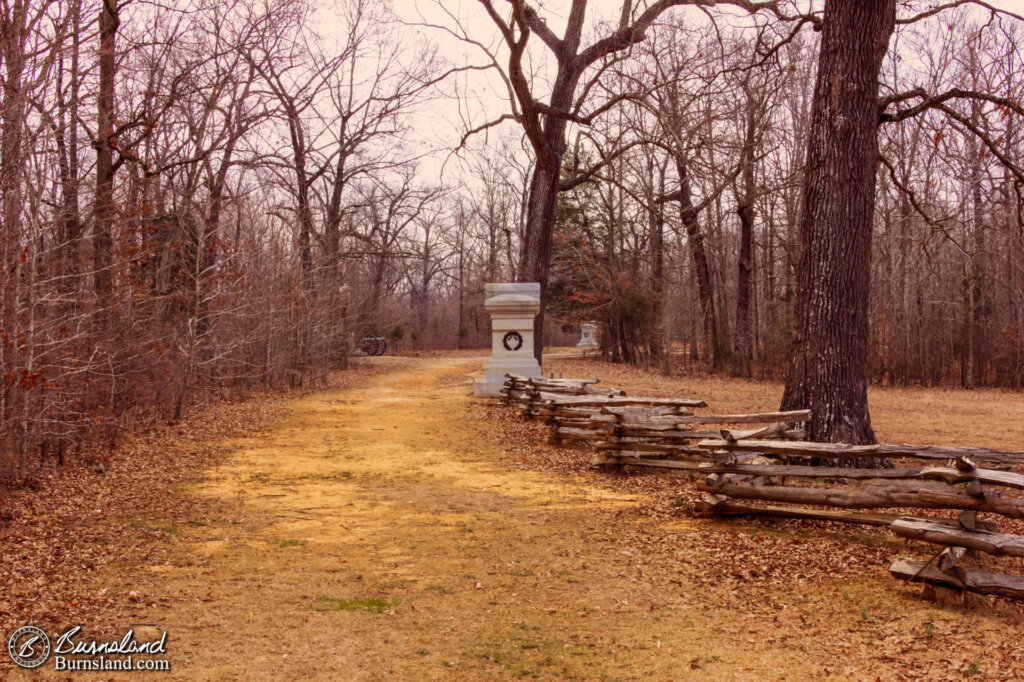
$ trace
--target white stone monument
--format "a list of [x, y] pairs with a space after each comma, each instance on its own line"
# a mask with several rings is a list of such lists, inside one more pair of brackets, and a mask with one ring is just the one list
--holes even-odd
[[498, 397], [507, 372], [525, 376], [543, 376], [542, 370], [533, 353], [534, 345], [534, 320], [540, 309], [540, 285], [536, 283], [486, 283], [485, 288], [485, 307], [492, 319], [492, 356], [486, 367], [484, 377], [474, 382], [474, 394], [479, 397]]
[[597, 331], [597, 326], [595, 322], [591, 321], [581, 324], [581, 338], [577, 346], [579, 348], [594, 348], [599, 346], [595, 335]]

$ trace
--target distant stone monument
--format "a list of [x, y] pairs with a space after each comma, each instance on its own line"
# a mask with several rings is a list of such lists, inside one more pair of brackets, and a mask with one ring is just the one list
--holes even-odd
[[596, 339], [597, 325], [592, 321], [580, 324], [581, 338], [576, 347], [585, 349], [598, 347], [599, 345]]
[[533, 353], [534, 345], [534, 320], [540, 309], [540, 285], [536, 283], [486, 283], [485, 288], [485, 308], [492, 318], [492, 357], [487, 364], [483, 378], [474, 382], [474, 394], [479, 397], [498, 397], [507, 372], [525, 376], [543, 376], [542, 370]]

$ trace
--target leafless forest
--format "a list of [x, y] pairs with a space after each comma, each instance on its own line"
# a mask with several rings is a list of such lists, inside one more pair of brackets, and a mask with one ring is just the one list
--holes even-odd
[[[1024, 23], [1009, 2], [869, 1], [896, 17], [837, 18], [814, 2], [747, 1], [571, 2], [317, 0], [6, 0], [0, 7], [0, 477], [19, 481], [35, 467], [115, 442], [129, 419], [179, 417], [185, 407], [207, 397], [317, 382], [344, 365], [360, 337], [383, 336], [399, 351], [485, 347], [490, 339], [482, 288], [488, 281], [541, 281], [545, 289], [547, 343], [574, 341], [580, 320], [596, 319], [609, 358], [675, 372], [721, 371], [756, 378], [793, 376], [794, 347], [814, 335], [814, 298], [799, 302], [821, 279], [814, 262], [863, 264], [836, 283], [851, 294], [830, 300], [839, 335], [857, 340], [864, 325], [863, 379], [886, 384], [1021, 387], [1024, 284], [1022, 129], [1024, 122]], [[845, 126], [844, 68], [865, 52], [867, 122], [841, 147], [814, 133], [819, 116]], [[863, 206], [833, 211], [827, 201], [846, 192], [863, 198]], [[827, 171], [837, 158], [861, 160], [862, 174]], [[823, 358], [847, 352], [832, 346], [810, 351]]]

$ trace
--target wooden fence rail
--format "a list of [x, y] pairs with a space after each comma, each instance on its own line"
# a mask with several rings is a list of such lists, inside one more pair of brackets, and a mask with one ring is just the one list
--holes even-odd
[[[997, 556], [1024, 557], [1024, 536], [1001, 533], [997, 522], [978, 519], [979, 513], [1024, 520], [1024, 499], [1007, 494], [1024, 490], [1024, 476], [1013, 471], [980, 468], [975, 462], [986, 462], [999, 466], [1024, 462], [1024, 453], [980, 449], [901, 445], [854, 446], [828, 443], [782, 443], [772, 440], [747, 440], [709, 439], [698, 444], [717, 458], [756, 456], [757, 462], [729, 462], [701, 465], [701, 472], [709, 475], [697, 485], [708, 494], [700, 507], [720, 515], [756, 515], [838, 521], [888, 527], [895, 535], [943, 546], [934, 563], [902, 558], [889, 567], [893, 577], [925, 583], [934, 590], [972, 591], [1024, 600], [1024, 577], [961, 566], [961, 561], [972, 551]], [[763, 455], [844, 458], [867, 457], [952, 461], [952, 466], [878, 469], [813, 466], [773, 463]], [[959, 511], [957, 519], [909, 516], [849, 510], [888, 508], [950, 509]], [[787, 479], [810, 480], [817, 485], [787, 485]]]
[[[754, 434], [763, 439], [781, 438], [802, 438], [805, 432], [792, 426], [810, 418], [809, 410], [784, 412], [771, 412], [755, 414], [657, 416], [639, 419], [626, 414], [616, 414], [605, 431], [605, 438], [596, 442], [594, 463], [606, 471], [621, 470], [625, 465], [677, 469], [695, 468], [712, 460], [712, 453], [698, 444], [716, 438], [734, 439]], [[759, 423], [765, 425], [756, 429], [738, 430], [723, 427], [716, 431], [694, 428], [713, 425], [749, 425]]]
[[[944, 547], [932, 562], [900, 558], [889, 569], [894, 577], [925, 584], [936, 590], [969, 591], [1024, 600], [1024, 577], [963, 566], [962, 561], [973, 551], [997, 557], [1024, 558], [1024, 537], [1003, 532], [995, 521], [979, 519], [978, 513], [1024, 520], [1024, 498], [1010, 494], [1024, 490], [1024, 476], [1011, 468], [1024, 466], [1024, 452], [895, 444], [860, 445], [805, 442], [803, 426], [810, 418], [810, 410], [718, 415], [693, 414], [692, 410], [706, 407], [704, 400], [632, 397], [617, 389], [597, 389], [598, 379], [527, 378], [507, 374], [503, 397], [529, 417], [542, 417], [550, 427], [550, 443], [579, 440], [591, 442], [595, 452], [594, 463], [606, 471], [619, 471], [626, 465], [696, 471], [706, 475], [697, 486], [708, 494], [698, 508], [722, 516], [761, 516], [811, 519], [887, 527], [898, 536]], [[836, 459], [888, 458], [896, 466], [881, 469], [835, 466]], [[906, 508], [957, 510], [957, 518], [906, 516]], [[907, 460], [923, 460], [924, 465], [908, 466]], [[823, 466], [809, 466], [809, 459]]]
[[612, 398], [625, 396], [625, 391], [613, 388], [597, 389], [598, 379], [559, 379], [544, 377], [526, 377], [506, 373], [506, 380], [500, 393], [505, 403], [517, 406], [526, 418], [538, 417], [538, 409], [545, 401], [556, 398], [585, 397], [598, 398]]

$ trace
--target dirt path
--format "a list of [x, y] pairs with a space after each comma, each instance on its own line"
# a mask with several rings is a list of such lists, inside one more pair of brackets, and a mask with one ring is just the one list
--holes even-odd
[[[673, 573], [637, 570], [625, 545], [607, 539], [616, 509], [636, 504], [640, 497], [596, 488], [589, 478], [556, 477], [518, 469], [500, 444], [485, 439], [470, 407], [469, 374], [476, 364], [438, 359], [374, 379], [370, 386], [290, 401], [291, 416], [267, 437], [248, 441], [194, 493], [208, 496], [229, 512], [183, 530], [180, 554], [167, 565], [150, 566], [133, 587], [158, 603], [138, 616], [169, 631], [174, 679], [490, 679], [494, 678], [675, 679], [792, 679], [874, 677], [870, 669], [843, 667], [847, 643], [822, 644], [826, 655], [808, 656], [800, 636], [780, 636], [765, 610], [748, 612], [742, 593], [729, 604], [708, 604], [708, 595]], [[823, 618], [794, 591], [781, 586], [776, 594], [788, 626]], [[676, 558], [701, 554], [686, 542], [688, 520], [678, 521], [680, 545], [667, 551]]]

